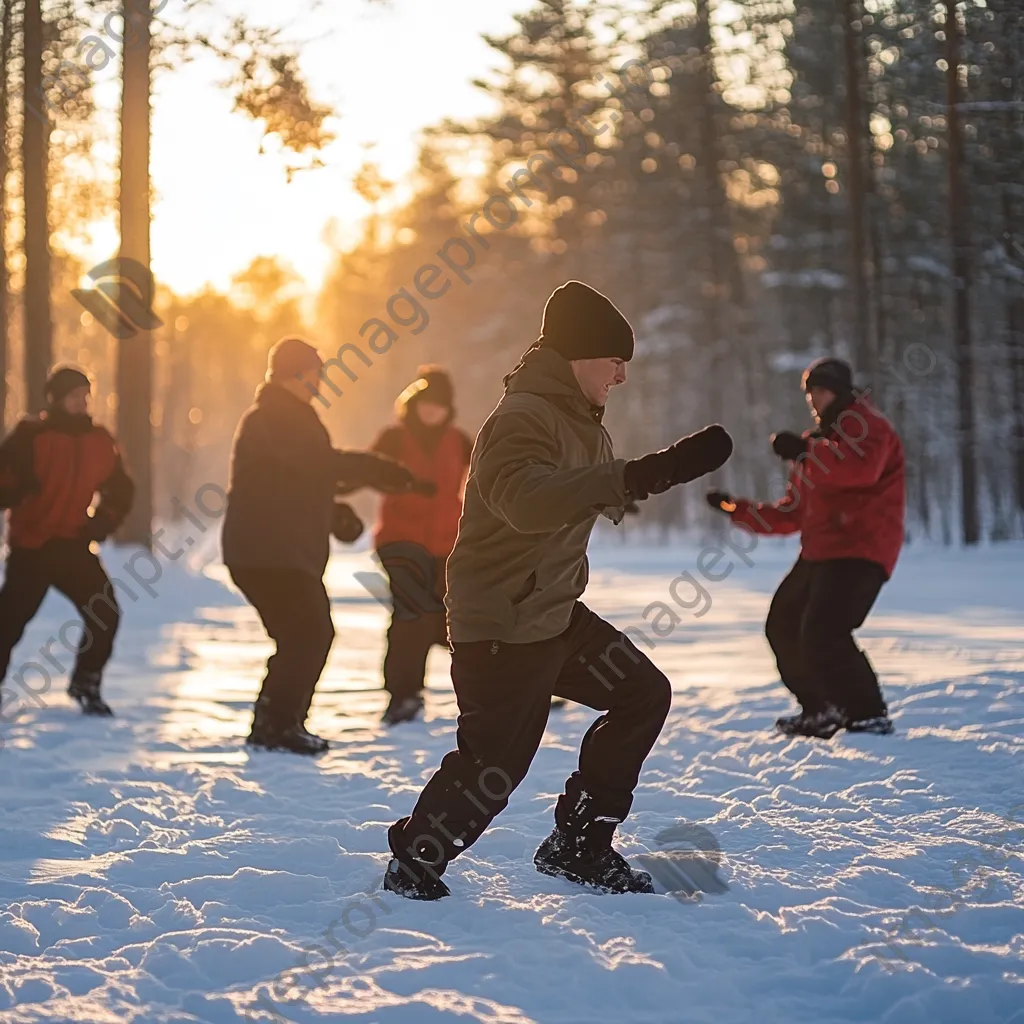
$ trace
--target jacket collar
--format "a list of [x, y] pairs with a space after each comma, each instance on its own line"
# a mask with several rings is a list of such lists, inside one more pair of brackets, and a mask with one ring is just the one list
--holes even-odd
[[600, 425], [603, 419], [604, 409], [590, 404], [581, 391], [569, 361], [550, 348], [542, 347], [539, 340], [524, 354], [519, 363], [503, 380], [506, 395], [523, 392], [541, 395], [571, 413], [582, 416]]
[[842, 413], [848, 409], [857, 402], [857, 397], [853, 392], [837, 396], [823, 412], [820, 417], [818, 429], [811, 434], [812, 437], [825, 438], [830, 436], [834, 433], [836, 425]]
[[87, 414], [72, 414], [57, 406], [52, 406], [40, 414], [40, 421], [50, 429], [73, 435], [81, 435], [89, 433], [93, 428], [92, 418]]
[[255, 404], [268, 406], [286, 413], [317, 416], [311, 402], [307, 402], [295, 395], [287, 389], [278, 384], [266, 382], [257, 387], [254, 397]]

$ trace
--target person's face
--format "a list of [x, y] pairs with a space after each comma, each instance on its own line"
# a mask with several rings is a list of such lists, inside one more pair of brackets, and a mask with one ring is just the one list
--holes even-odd
[[70, 391], [61, 401], [58, 405], [67, 413], [73, 415], [83, 415], [87, 414], [89, 410], [90, 388], [87, 386], [81, 386]]
[[814, 414], [816, 420], [820, 421], [821, 416], [836, 399], [836, 394], [832, 391], [826, 388], [819, 386], [812, 386], [806, 394], [806, 399]]
[[420, 400], [415, 404], [415, 414], [423, 425], [427, 427], [435, 427], [441, 425], [448, 418], [449, 410], [444, 406], [430, 401]]
[[616, 358], [600, 358], [598, 359], [575, 360], [571, 362], [574, 374], [585, 398], [594, 406], [605, 407], [611, 388], [625, 382], [627, 374], [626, 361]]
[[319, 394], [323, 381], [319, 370], [310, 370], [280, 381], [280, 385], [297, 397], [308, 403], [312, 401]]

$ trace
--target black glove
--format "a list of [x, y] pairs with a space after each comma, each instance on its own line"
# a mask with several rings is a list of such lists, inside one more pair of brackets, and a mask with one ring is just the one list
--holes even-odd
[[727, 461], [733, 450], [732, 438], [722, 426], [715, 424], [682, 439], [666, 449], [627, 462], [625, 468], [625, 484], [628, 500], [642, 500], [653, 494], [663, 493], [674, 486], [694, 480], [717, 469]]
[[789, 431], [782, 431], [771, 436], [771, 443], [774, 453], [784, 460], [795, 460], [808, 451], [809, 439], [805, 436], [798, 435]]
[[340, 482], [345, 490], [354, 490], [364, 486], [388, 493], [402, 493], [410, 491], [415, 481], [411, 472], [399, 462], [374, 452], [339, 452], [338, 467], [337, 471]]
[[364, 524], [349, 504], [335, 501], [333, 509], [331, 532], [336, 539], [347, 544], [354, 543], [363, 534]]
[[706, 493], [706, 499], [709, 505], [716, 511], [722, 512], [726, 514], [730, 514], [736, 510], [736, 503], [734, 498], [726, 492], [713, 490]]
[[80, 533], [81, 538], [90, 542], [94, 541], [100, 543], [104, 541], [113, 533], [115, 528], [113, 522], [100, 505], [88, 517]]
[[438, 490], [437, 486], [433, 481], [427, 480], [414, 480], [411, 489], [412, 493], [426, 497], [432, 497], [436, 495]]

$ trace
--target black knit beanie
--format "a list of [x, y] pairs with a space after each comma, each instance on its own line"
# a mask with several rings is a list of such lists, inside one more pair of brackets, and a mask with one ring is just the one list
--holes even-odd
[[540, 345], [554, 350], [568, 360], [607, 358], [616, 358], [628, 361], [632, 358], [634, 350], [634, 333], [628, 321], [607, 297], [584, 283], [573, 280], [556, 289], [549, 298], [545, 307]]
[[44, 388], [44, 392], [51, 404], [57, 405], [72, 391], [81, 387], [91, 388], [91, 382], [88, 376], [79, 368], [69, 365], [63, 365], [53, 368], [47, 378]]
[[804, 372], [802, 382], [804, 390], [808, 391], [813, 387], [823, 387], [833, 392], [837, 395], [847, 395], [853, 391], [853, 373], [849, 364], [842, 360], [832, 357], [823, 357], [813, 362]]
[[452, 379], [446, 370], [435, 364], [424, 364], [418, 368], [417, 379], [404, 389], [396, 401], [396, 410], [400, 416], [404, 416], [404, 410], [412, 404], [419, 401], [427, 401], [444, 407], [454, 412], [454, 389]]

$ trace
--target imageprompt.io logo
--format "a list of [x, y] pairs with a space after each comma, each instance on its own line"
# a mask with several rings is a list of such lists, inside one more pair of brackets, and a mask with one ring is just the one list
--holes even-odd
[[700, 902], [704, 894], [720, 894], [728, 891], [729, 887], [718, 875], [718, 868], [724, 858], [716, 837], [710, 830], [700, 825], [682, 820], [658, 833], [654, 841], [660, 849], [633, 858], [643, 869], [649, 872], [665, 893], [685, 903]]
[[125, 257], [116, 257], [93, 267], [87, 274], [94, 287], [74, 289], [72, 295], [101, 325], [119, 340], [128, 340], [143, 331], [153, 331], [164, 323], [153, 311], [155, 285], [152, 273], [138, 261]]

